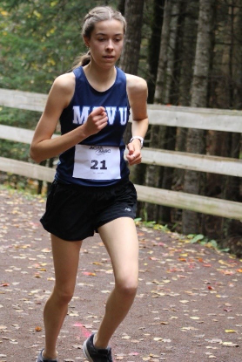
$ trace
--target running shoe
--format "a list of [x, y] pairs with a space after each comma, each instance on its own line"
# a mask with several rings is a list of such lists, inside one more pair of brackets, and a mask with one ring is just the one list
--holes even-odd
[[93, 343], [94, 334], [93, 334], [84, 342], [83, 347], [83, 351], [85, 355], [89, 362], [113, 362], [113, 361], [111, 353], [111, 348], [101, 349], [96, 348]]
[[39, 354], [37, 359], [36, 362], [58, 362], [55, 358], [55, 360], [50, 359], [52, 360], [48, 359], [44, 359], [43, 354], [44, 349], [42, 349]]

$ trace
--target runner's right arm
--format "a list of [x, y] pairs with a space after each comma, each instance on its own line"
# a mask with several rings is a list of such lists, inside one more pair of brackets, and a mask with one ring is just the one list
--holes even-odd
[[98, 132], [107, 125], [107, 116], [104, 108], [100, 107], [91, 112], [87, 120], [84, 124], [69, 132], [59, 137], [51, 138], [56, 129], [59, 118], [64, 108], [68, 106], [73, 96], [75, 85], [75, 77], [73, 73], [68, 73], [60, 76], [55, 80], [51, 88], [44, 111], [37, 125], [30, 148], [30, 155], [32, 159], [38, 163], [46, 159], [56, 156], [74, 146], [89, 136]]

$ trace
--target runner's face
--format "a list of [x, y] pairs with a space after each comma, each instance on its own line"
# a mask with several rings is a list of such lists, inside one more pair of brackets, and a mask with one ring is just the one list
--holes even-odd
[[110, 66], [113, 66], [119, 58], [121, 54], [123, 46], [124, 34], [123, 24], [119, 21], [114, 19], [103, 21], [96, 23], [95, 27], [91, 35], [90, 39], [85, 39], [86, 45], [90, 48], [92, 59], [94, 62], [100, 65]]

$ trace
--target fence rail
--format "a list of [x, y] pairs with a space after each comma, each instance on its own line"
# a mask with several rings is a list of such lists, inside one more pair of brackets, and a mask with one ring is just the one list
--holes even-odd
[[[148, 114], [151, 125], [157, 125], [179, 127], [183, 127], [221, 131], [242, 133], [242, 112], [238, 111], [220, 110], [184, 107], [153, 105], [148, 105]], [[215, 215], [228, 218], [242, 220], [242, 203], [197, 195], [193, 195], [181, 192], [160, 189], [139, 185], [135, 185], [137, 190], [139, 200], [152, 203], [176, 208], [187, 209], [198, 212]], [[238, 159], [188, 153], [149, 148], [144, 148], [142, 152], [142, 162], [146, 164], [192, 170], [202, 172], [216, 173], [218, 174], [242, 177], [242, 162]], [[2, 106], [35, 111], [42, 112], [44, 108], [47, 96], [43, 94], [24, 92], [12, 90], [0, 89], [0, 106]], [[29, 162], [24, 162], [0, 157], [0, 170], [6, 172], [21, 175], [30, 178], [51, 182], [54, 176], [55, 170]], [[23, 143], [30, 144], [33, 136], [33, 131], [25, 129], [0, 125], [0, 138]]]

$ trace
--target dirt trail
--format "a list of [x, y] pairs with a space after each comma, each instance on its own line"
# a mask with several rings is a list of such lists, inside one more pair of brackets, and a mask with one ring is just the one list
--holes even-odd
[[[190, 244], [178, 234], [138, 227], [140, 246], [140, 282], [137, 297], [130, 313], [113, 338], [111, 344], [115, 361], [134, 362], [146, 361], [189, 362], [205, 362], [209, 361], [222, 362], [242, 362], [242, 261], [228, 254], [224, 254], [205, 246]], [[0, 362], [15, 362], [24, 361], [34, 362], [37, 354], [44, 342], [42, 312], [45, 301], [52, 290], [54, 275], [48, 234], [42, 228], [38, 220], [45, 207], [45, 199], [0, 188], [0, 328]], [[102, 316], [106, 299], [113, 286], [113, 279], [110, 261], [98, 235], [86, 240], [82, 249], [75, 296], [70, 304], [69, 311], [59, 341], [59, 362], [85, 361], [82, 352], [82, 344], [87, 335], [96, 330]]]

